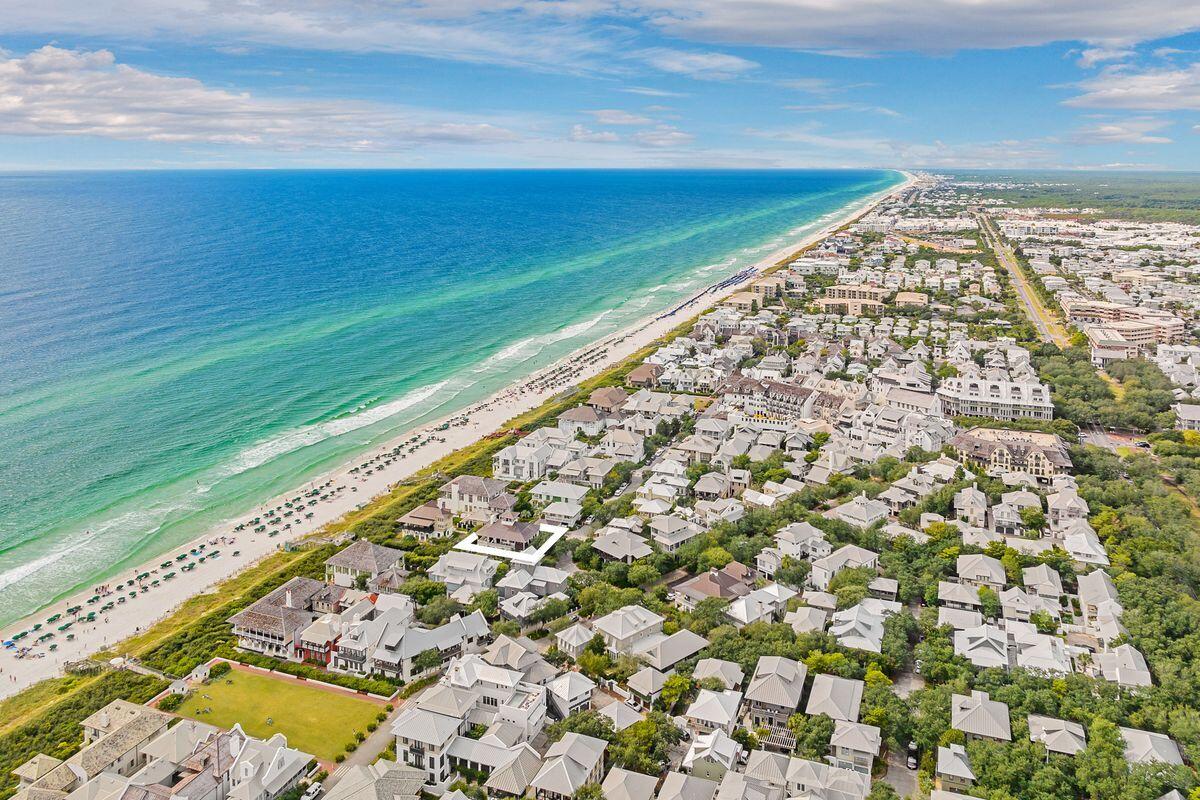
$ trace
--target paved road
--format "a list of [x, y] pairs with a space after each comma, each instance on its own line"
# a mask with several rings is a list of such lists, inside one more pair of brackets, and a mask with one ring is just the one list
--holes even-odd
[[990, 220], [983, 215], [977, 215], [985, 239], [1009, 274], [1025, 309], [1027, 315], [1044, 341], [1065, 346], [1066, 340], [1064, 336], [1055, 332], [1051, 327], [1044, 312], [1040, 311], [1040, 300], [1034, 297], [1026, 279], [1011, 252], [1001, 242], [998, 234], [992, 226]]

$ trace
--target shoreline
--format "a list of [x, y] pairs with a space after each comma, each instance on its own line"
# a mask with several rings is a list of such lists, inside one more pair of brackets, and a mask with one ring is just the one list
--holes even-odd
[[[43, 679], [61, 674], [65, 662], [80, 660], [149, 628], [191, 597], [199, 595], [281, 549], [285, 543], [319, 535], [325, 527], [358, 510], [420, 470], [454, 452], [504, 428], [510, 419], [537, 407], [578, 383], [619, 363], [692, 318], [703, 313], [798, 252], [807, 249], [912, 184], [916, 178], [908, 171], [894, 170], [903, 177], [898, 184], [843, 207], [829, 223], [737, 272], [741, 279], [733, 282], [731, 275], [568, 354], [549, 365], [521, 377], [486, 398], [400, 434], [295, 489], [264, 502], [247, 514], [224, 522], [204, 535], [103, 580], [94, 590], [76, 592], [0, 629], [0, 640], [10, 641], [13, 635], [41, 626], [16, 643], [20, 647], [34, 645], [38, 637], [54, 632], [54, 637], [35, 646], [32, 657], [14, 658], [15, 649], [6, 649], [0, 663], [0, 698], [7, 697]], [[66, 609], [81, 606], [78, 619], [95, 611], [95, 622], [74, 622], [66, 631], [58, 628], [71, 618]], [[267, 510], [279, 509], [277, 533], [259, 529]], [[306, 496], [316, 489], [318, 499]], [[53, 624], [47, 619], [62, 614]]]

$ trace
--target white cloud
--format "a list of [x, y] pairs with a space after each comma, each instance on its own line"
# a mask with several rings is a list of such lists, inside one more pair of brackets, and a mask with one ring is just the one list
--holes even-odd
[[408, 54], [439, 59], [557, 70], [610, 70], [613, 46], [623, 38], [618, 33], [594, 31], [585, 18], [601, 9], [600, 3], [544, 2], [540, 0], [447, 0], [407, 2], [388, 0], [104, 0], [48, 0], [36, 3], [6, 3], [0, 6], [0, 27], [6, 34], [77, 35], [137, 40], [197, 42], [240, 49], [256, 45], [355, 53], [379, 52]]
[[813, 77], [797, 77], [777, 81], [779, 86], [811, 94], [822, 95], [830, 94], [842, 90], [840, 86], [830, 79]]
[[634, 5], [671, 36], [712, 43], [778, 46], [843, 54], [904, 51], [943, 52], [964, 49], [1034, 46], [1060, 41], [1081, 41], [1113, 47], [1175, 35], [1200, 28], [1200, 4], [1175, 0], [1054, 0], [928, 0], [924, 2], [879, 2], [875, 0], [757, 0], [742, 2], [727, 0], [632, 0]]
[[1123, 61], [1135, 55], [1135, 51], [1127, 48], [1114, 48], [1099, 47], [1083, 49], [1077, 62], [1080, 67], [1090, 69], [1104, 62], [1117, 61]]
[[568, 138], [574, 142], [605, 143], [619, 142], [620, 138], [617, 133], [610, 131], [596, 131], [589, 129], [582, 125], [578, 124], [573, 126]]
[[694, 140], [694, 136], [669, 125], [659, 125], [654, 128], [637, 132], [633, 137], [634, 141], [646, 147], [661, 148], [672, 148], [688, 144]]
[[689, 96], [685, 93], [677, 92], [648, 87], [633, 86], [620, 89], [624, 92], [639, 95], [654, 97], [684, 97]]
[[113, 139], [161, 142], [247, 145], [285, 151], [316, 149], [355, 152], [396, 151], [432, 144], [484, 144], [515, 140], [516, 134], [496, 125], [471, 120], [436, 118], [420, 110], [343, 101], [262, 99], [249, 94], [212, 88], [193, 78], [163, 76], [118, 63], [109, 50], [79, 51], [47, 46], [26, 55], [0, 60], [0, 134], [27, 136], [92, 136]]
[[1101, 121], [1094, 124], [1077, 130], [1074, 135], [1074, 141], [1081, 144], [1104, 144], [1119, 143], [1142, 144], [1160, 144], [1171, 143], [1171, 139], [1158, 133], [1170, 125], [1169, 121], [1150, 118], [1134, 118], [1117, 121]]
[[906, 165], [935, 168], [988, 168], [1049, 167], [1057, 164], [1057, 155], [1046, 140], [1003, 140], [983, 142], [950, 143], [939, 140], [931, 142], [909, 142], [866, 134], [841, 131], [829, 131], [816, 122], [782, 129], [748, 129], [746, 134], [795, 148], [792, 159], [813, 162], [837, 163], [848, 166], [887, 166]]
[[701, 52], [685, 51], [668, 48], [657, 47], [642, 50], [638, 54], [645, 62], [662, 71], [704, 80], [727, 80], [756, 69], [759, 65], [755, 62], [730, 54], [715, 52]]
[[1200, 110], [1200, 61], [1183, 67], [1143, 70], [1139, 71], [1117, 66], [1102, 71], [1099, 75], [1076, 84], [1083, 93], [1065, 101], [1066, 105], [1078, 107], [1127, 109], [1154, 111]]
[[828, 102], [805, 105], [793, 105], [785, 106], [786, 110], [802, 113], [856, 112], [870, 113], [891, 117], [900, 117], [901, 113], [886, 107], [854, 102]]
[[650, 118], [619, 109], [600, 109], [585, 112], [594, 117], [598, 124], [609, 125], [645, 125], [653, 122]]
[[[1002, 48], [1081, 40], [1107, 51], [1200, 29], [1200, 4], [1175, 0], [985, 0], [930, 0], [887, 3], [871, 0], [417, 0], [56, 0], [5, 3], [0, 11], [0, 27], [7, 35], [74, 35], [160, 41], [167, 39], [241, 48], [256, 45], [347, 52], [383, 52], [545, 69], [620, 72], [636, 26], [648, 24], [674, 37], [695, 42], [776, 46], [846, 55], [901, 51], [941, 52], [977, 48]], [[725, 60], [714, 69], [665, 69], [674, 73], [725, 77], [744, 73], [754, 65], [733, 55], [693, 52], [689, 57]]]

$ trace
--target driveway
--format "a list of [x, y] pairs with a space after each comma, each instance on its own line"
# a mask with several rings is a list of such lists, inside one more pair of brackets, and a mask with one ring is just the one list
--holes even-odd
[[892, 786], [901, 797], [917, 797], [917, 770], [908, 770], [905, 764], [906, 755], [903, 751], [893, 752], [889, 750], [887, 760], [888, 770], [883, 780]]

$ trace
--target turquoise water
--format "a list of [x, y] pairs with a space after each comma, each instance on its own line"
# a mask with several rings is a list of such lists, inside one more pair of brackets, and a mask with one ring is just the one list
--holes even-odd
[[457, 410], [584, 344], [669, 304], [819, 227], [839, 210], [901, 180], [890, 171], [731, 172], [727, 171], [369, 171], [303, 172], [58, 173], [0, 175], [0, 621], [14, 619], [82, 586], [173, 547], [415, 425]]

